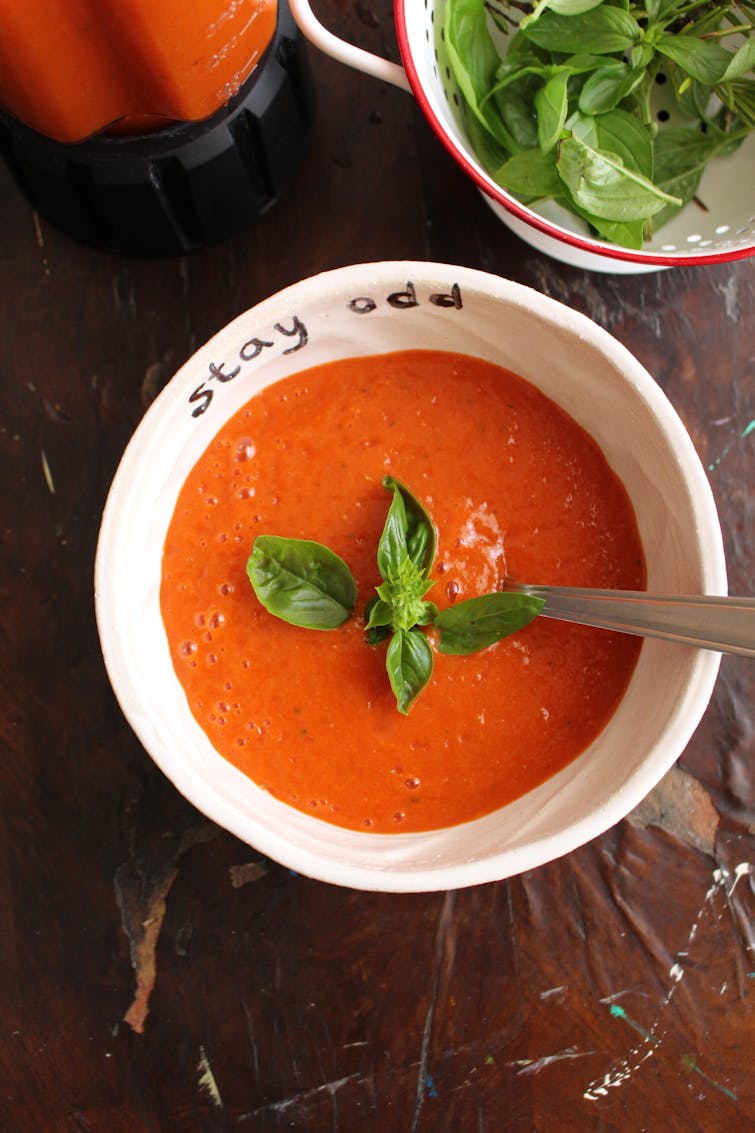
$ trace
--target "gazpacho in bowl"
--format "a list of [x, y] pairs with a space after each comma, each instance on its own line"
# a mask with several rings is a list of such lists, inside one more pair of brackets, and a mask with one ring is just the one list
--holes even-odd
[[684, 427], [652, 378], [618, 342], [583, 316], [522, 286], [459, 266], [398, 262], [341, 268], [295, 285], [236, 319], [186, 363], [145, 416], [123, 458], [106, 504], [96, 562], [96, 608], [105, 661], [120, 704], [148, 752], [195, 806], [264, 853], [305, 874], [354, 887], [393, 890], [439, 889], [502, 878], [567, 852], [619, 820], [651, 789], [682, 751], [706, 706], [717, 673], [718, 655], [545, 619], [505, 590], [505, 580], [683, 593], [726, 592], [720, 530], [707, 481]]

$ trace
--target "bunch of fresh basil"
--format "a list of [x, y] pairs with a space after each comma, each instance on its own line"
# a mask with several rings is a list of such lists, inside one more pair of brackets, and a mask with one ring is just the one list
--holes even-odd
[[[437, 547], [435, 526], [422, 504], [402, 483], [390, 476], [382, 482], [393, 495], [377, 551], [377, 563], [382, 581], [364, 611], [366, 642], [373, 647], [387, 641], [386, 668], [399, 711], [405, 713], [433, 675], [433, 650], [425, 631], [431, 625], [437, 633], [437, 648], [442, 653], [463, 655], [477, 652], [529, 624], [543, 608], [543, 599], [519, 593], [498, 592], [466, 600], [441, 611], [424, 597], [435, 582], [429, 577]], [[325, 630], [340, 627], [355, 612], [357, 585], [346, 563], [330, 549], [317, 542], [273, 536], [256, 537], [247, 564], [247, 573], [259, 601], [271, 614], [302, 628]]]
[[[528, 205], [552, 198], [585, 220], [602, 239], [636, 250], [695, 196], [705, 166], [717, 155], [732, 152], [755, 126], [755, 42], [752, 37], [755, 0], [643, 0], [540, 0], [520, 19], [522, 4], [510, 0], [448, 0], [445, 10], [444, 35], [449, 62], [466, 105], [469, 136], [476, 153], [493, 180]], [[669, 83], [683, 124], [658, 129], [650, 99], [657, 80]]]

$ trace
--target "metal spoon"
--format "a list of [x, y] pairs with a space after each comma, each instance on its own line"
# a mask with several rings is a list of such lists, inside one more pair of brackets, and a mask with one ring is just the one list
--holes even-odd
[[507, 578], [504, 589], [546, 599], [541, 616], [632, 634], [659, 638], [706, 649], [755, 658], [755, 598], [713, 596], [657, 595], [643, 592], [533, 585], [518, 583]]

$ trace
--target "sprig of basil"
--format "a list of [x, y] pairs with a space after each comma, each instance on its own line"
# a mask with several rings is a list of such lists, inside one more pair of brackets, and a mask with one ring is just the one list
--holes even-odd
[[432, 519], [420, 501], [402, 482], [387, 475], [382, 484], [393, 495], [377, 550], [377, 563], [382, 579], [365, 611], [365, 630], [368, 644], [377, 645], [389, 638], [386, 660], [387, 673], [400, 712], [405, 713], [431, 677], [433, 665], [432, 651], [420, 627], [431, 623], [437, 613], [437, 607], [424, 597], [434, 584], [429, 574], [436, 553], [437, 537]]
[[[464, 601], [443, 611], [424, 597], [434, 583], [429, 574], [436, 556], [437, 536], [433, 521], [420, 500], [400, 481], [387, 475], [382, 484], [393, 495], [377, 550], [377, 565], [383, 579], [364, 610], [366, 643], [374, 647], [387, 642], [386, 669], [399, 712], [405, 715], [433, 674], [433, 650], [424, 628], [431, 626], [438, 632], [438, 648], [441, 653], [466, 654], [483, 649], [527, 625], [542, 609], [544, 600], [521, 594], [496, 593]], [[265, 535], [255, 538], [246, 569], [257, 598], [268, 612], [292, 625], [313, 629], [333, 629], [343, 624], [354, 611], [358, 587], [348, 567], [338, 555], [318, 542]]]
[[344, 623], [353, 612], [357, 594], [356, 582], [344, 561], [330, 549], [317, 542], [269, 535], [256, 537], [247, 564], [247, 573], [257, 598], [267, 611], [288, 623], [304, 628], [322, 630], [335, 629]]

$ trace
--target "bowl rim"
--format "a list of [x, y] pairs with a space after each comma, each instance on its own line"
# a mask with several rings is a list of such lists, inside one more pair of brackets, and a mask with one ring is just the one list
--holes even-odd
[[709, 252], [678, 255], [631, 250], [569, 231], [528, 208], [505, 190], [483, 176], [464, 151], [449, 134], [433, 109], [421, 83], [410, 45], [407, 17], [407, 5], [417, 0], [394, 0], [394, 19], [400, 56], [413, 94], [437, 138], [462, 169], [482, 192], [520, 220], [558, 242], [567, 244], [584, 252], [616, 261], [662, 267], [678, 267], [729, 262], [755, 256], [755, 245]]
[[[122, 503], [128, 498], [130, 472], [140, 456], [139, 449], [160, 427], [162, 405], [170, 405], [182, 380], [217, 342], [253, 316], [256, 321], [295, 297], [303, 310], [304, 303], [364, 282], [394, 284], [397, 278], [412, 278], [418, 287], [452, 274], [463, 288], [527, 307], [593, 341], [606, 354], [619, 359], [631, 383], [660, 420], [667, 439], [679, 445], [698, 517], [698, 539], [709, 592], [726, 592], [726, 570], [720, 526], [710, 485], [691, 439], [668, 398], [635, 356], [606, 330], [589, 317], [530, 287], [478, 269], [425, 261], [396, 261], [346, 265], [305, 278], [267, 297], [232, 319], [185, 361], [146, 412], [126, 446], [107, 495], [95, 556], [94, 573], [95, 613], [103, 658], [113, 691], [128, 723], [152, 760], [194, 807], [244, 842], [296, 872], [326, 882], [364, 890], [388, 892], [425, 892], [458, 888], [503, 879], [557, 859], [602, 834], [625, 817], [643, 799], [682, 754], [705, 711], [716, 682], [721, 655], [698, 650], [684, 688], [685, 711], [673, 719], [655, 745], [669, 747], [664, 760], [657, 759], [650, 775], [634, 772], [594, 810], [564, 830], [540, 836], [530, 845], [499, 850], [486, 856], [435, 867], [424, 865], [395, 870], [381, 867], [379, 854], [373, 868], [335, 860], [331, 853], [318, 853], [258, 826], [249, 832], [250, 815], [203, 781], [194, 768], [153, 746], [164, 741], [119, 679], [121, 661], [111, 607], [114, 603], [107, 561], [110, 545], [124, 522]], [[404, 838], [430, 845], [438, 830], [423, 835], [367, 834], [357, 836], [396, 846]]]

